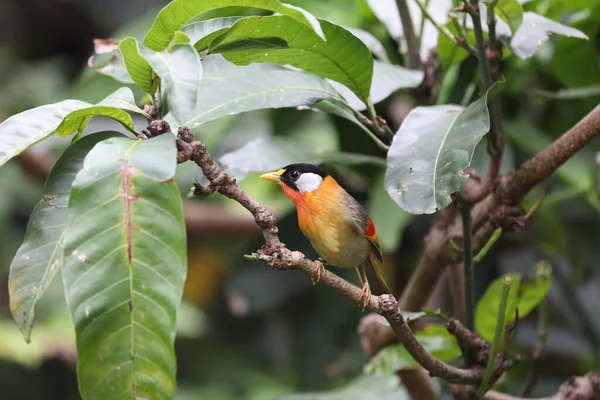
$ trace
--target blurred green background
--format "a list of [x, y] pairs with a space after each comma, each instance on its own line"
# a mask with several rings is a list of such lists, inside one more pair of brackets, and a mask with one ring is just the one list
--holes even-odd
[[[295, 272], [280, 273], [241, 258], [261, 245], [262, 239], [241, 207], [216, 196], [208, 199], [185, 199], [188, 214], [189, 270], [176, 341], [178, 364], [178, 399], [309, 399], [407, 398], [394, 375], [370, 376], [362, 373], [366, 359], [359, 341], [356, 328], [362, 315], [359, 306], [320, 285], [312, 286], [307, 277]], [[543, 376], [535, 394], [552, 394], [564, 379], [599, 366], [600, 345], [600, 142], [595, 141], [560, 169], [555, 177], [544, 183], [552, 192], [522, 232], [506, 234], [476, 269], [476, 296], [480, 297], [490, 282], [504, 272], [530, 273], [535, 262], [544, 258], [553, 265], [553, 280], [549, 296], [550, 333], [547, 350], [540, 364]], [[0, 4], [0, 119], [32, 107], [72, 97], [95, 103], [122, 85], [86, 67], [95, 38], [135, 36], [141, 39], [165, 1], [3, 0]], [[22, 240], [30, 211], [42, 195], [43, 181], [39, 174], [69, 143], [55, 136], [0, 169], [0, 400], [78, 399], [74, 334], [58, 278], [38, 307], [31, 345], [25, 344], [9, 313], [7, 283], [9, 265]], [[600, 1], [534, 0], [523, 7], [584, 31], [589, 41], [554, 36], [530, 59], [522, 60], [508, 54], [501, 67], [507, 83], [501, 98], [507, 143], [504, 171], [514, 168], [566, 130], [599, 103], [600, 97]], [[194, 134], [208, 144], [214, 156], [221, 156], [265, 135], [297, 136], [322, 148], [383, 156], [369, 138], [351, 123], [328, 115], [292, 109], [281, 109], [248, 113], [207, 123]], [[422, 241], [434, 218], [430, 216], [411, 217], [400, 210], [382, 189], [383, 169], [372, 165], [325, 165], [355, 197], [368, 207], [387, 251], [385, 273], [398, 293], [406, 283], [422, 247]], [[391, 59], [402, 63], [397, 46], [364, 0], [300, 0], [288, 1], [337, 24], [369, 30], [383, 42]], [[242, 187], [277, 214], [282, 242], [312, 257], [316, 255], [299, 231], [292, 205], [277, 188], [251, 174], [242, 181]], [[470, 59], [440, 71], [434, 94], [458, 104], [477, 75], [477, 61]], [[415, 101], [406, 93], [398, 93], [376, 107], [395, 130]], [[536, 312], [518, 324], [514, 348], [525, 357], [536, 342]], [[523, 385], [529, 364], [524, 362], [502, 380], [500, 387], [510, 391]], [[183, 194], [188, 192], [192, 178], [199, 178], [200, 170], [192, 164], [179, 166], [179, 181]], [[472, 166], [484, 176], [487, 162], [484, 143], [477, 151]], [[248, 10], [232, 8], [209, 17], [248, 14]], [[440, 307], [451, 314], [451, 302], [443, 289]], [[527, 208], [541, 194], [541, 187], [526, 199]], [[354, 271], [335, 270], [339, 274], [355, 281]], [[92, 123], [115, 129], [114, 123], [100, 119]], [[248, 162], [261, 155], [244, 154]]]

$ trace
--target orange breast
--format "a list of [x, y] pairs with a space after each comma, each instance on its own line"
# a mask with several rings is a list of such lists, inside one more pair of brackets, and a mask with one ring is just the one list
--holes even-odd
[[356, 228], [353, 221], [348, 219], [347, 211], [340, 200], [340, 196], [348, 195], [342, 187], [331, 177], [326, 177], [319, 188], [315, 192], [299, 193], [283, 184], [282, 187], [287, 196], [296, 204], [299, 226], [304, 235], [308, 238], [319, 255], [332, 265], [340, 267], [355, 267], [361, 264], [368, 255], [370, 248], [370, 243]]

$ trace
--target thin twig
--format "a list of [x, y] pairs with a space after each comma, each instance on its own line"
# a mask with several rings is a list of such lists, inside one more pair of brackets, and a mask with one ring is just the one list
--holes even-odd
[[[474, 315], [475, 311], [474, 300], [474, 287], [473, 264], [472, 237], [472, 227], [471, 204], [464, 201], [460, 205], [460, 212], [462, 217], [463, 233], [463, 259], [465, 282], [465, 324], [467, 329], [474, 332]], [[466, 365], [473, 365], [473, 351], [466, 347], [464, 356]]]
[[477, 263], [481, 261], [493, 246], [496, 242], [501, 236], [503, 231], [502, 228], [497, 228], [492, 235], [488, 241], [484, 246], [474, 258], [474, 263]]
[[396, 0], [397, 7], [399, 12], [400, 19], [402, 23], [403, 31], [407, 46], [407, 65], [409, 69], [421, 69], [422, 65], [418, 43], [409, 9], [406, 0]]
[[549, 192], [549, 188], [545, 188], [542, 194], [523, 218], [523, 221], [527, 221], [535, 212], [541, 205]]
[[503, 282], [502, 291], [498, 312], [495, 332], [484, 374], [484, 378], [477, 391], [477, 397], [480, 398], [487, 391], [494, 369], [497, 354], [499, 353], [500, 342], [505, 330], [504, 324], [507, 304], [508, 297], [511, 287], [512, 282], [509, 277], [505, 277]]

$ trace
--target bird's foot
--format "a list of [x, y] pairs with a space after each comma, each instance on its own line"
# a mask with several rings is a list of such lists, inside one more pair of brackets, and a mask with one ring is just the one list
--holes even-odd
[[361, 300], [362, 307], [362, 311], [365, 311], [369, 303], [370, 298], [371, 294], [371, 290], [369, 285], [368, 282], [365, 282], [362, 288], [361, 295], [359, 298], [360, 302]]
[[324, 259], [320, 258], [314, 261], [317, 265], [315, 269], [316, 277], [317, 278], [311, 278], [311, 280], [313, 284], [314, 285], [320, 281], [321, 277], [322, 274], [325, 268], [325, 264]]

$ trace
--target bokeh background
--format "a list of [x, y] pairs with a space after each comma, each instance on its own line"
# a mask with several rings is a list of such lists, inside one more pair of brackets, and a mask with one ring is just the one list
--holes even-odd
[[[217, 197], [206, 199], [185, 199], [188, 228], [189, 267], [176, 344], [178, 360], [178, 399], [209, 399], [342, 398], [407, 398], [393, 376], [364, 376], [365, 357], [356, 331], [362, 313], [355, 304], [295, 272], [280, 273], [241, 258], [261, 245], [261, 236], [241, 207]], [[476, 294], [479, 298], [491, 281], [505, 272], [531, 273], [535, 261], [548, 260], [554, 269], [549, 299], [550, 336], [540, 366], [543, 377], [535, 393], [541, 395], [553, 392], [568, 377], [599, 366], [600, 351], [600, 143], [596, 140], [560, 170], [556, 177], [544, 183], [552, 192], [522, 232], [506, 234], [476, 269]], [[0, 119], [32, 107], [73, 97], [95, 103], [121, 86], [87, 67], [95, 38], [143, 36], [165, 0], [1, 0], [0, 5]], [[62, 293], [60, 278], [55, 281], [38, 307], [31, 345], [25, 344], [10, 316], [7, 286], [9, 266], [23, 238], [29, 214], [42, 195], [45, 174], [69, 141], [54, 137], [0, 169], [0, 400], [78, 399], [73, 328]], [[523, 7], [586, 32], [590, 41], [553, 36], [534, 57], [524, 60], [508, 56], [501, 67], [508, 83], [502, 95], [504, 122], [508, 142], [503, 170], [508, 171], [553, 140], [598, 104], [600, 97], [600, 0], [533, 0]], [[269, 135], [297, 136], [321, 149], [341, 150], [381, 156], [374, 144], [352, 124], [331, 116], [291, 108], [248, 113], [207, 123], [196, 133], [216, 157], [236, 150], [252, 140]], [[387, 251], [385, 274], [399, 293], [409, 277], [433, 218], [429, 216], [413, 217], [401, 211], [382, 189], [383, 169], [372, 165], [343, 166], [329, 163], [327, 167], [354, 196], [369, 208]], [[392, 60], [402, 62], [397, 46], [364, 0], [288, 0], [333, 23], [369, 30], [383, 42]], [[316, 256], [298, 229], [292, 204], [274, 186], [250, 173], [241, 186], [278, 215], [281, 239], [291, 248]], [[459, 104], [477, 71], [476, 60], [467, 59], [449, 72], [456, 75], [451, 87], [435, 86], [432, 98], [440, 94]], [[395, 131], [415, 101], [409, 94], [400, 92], [377, 106]], [[518, 324], [514, 349], [526, 356], [535, 344], [537, 314], [533, 314]], [[500, 385], [511, 391], [523, 384], [529, 366], [526, 362], [510, 372]], [[192, 178], [199, 178], [200, 170], [192, 164], [180, 166], [178, 181], [183, 194], [188, 193]], [[440, 308], [452, 313], [446, 285], [441, 286], [435, 300]], [[472, 166], [484, 175], [487, 157], [483, 147], [477, 150]], [[264, 150], [285, 163], [287, 147]], [[244, 15], [250, 11], [232, 8], [209, 16]], [[525, 205], [530, 207], [541, 192], [542, 187], [529, 195]], [[354, 281], [354, 271], [335, 271]], [[93, 123], [115, 128], [112, 123], [99, 119]], [[243, 154], [248, 163], [262, 154]]]

